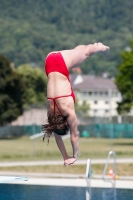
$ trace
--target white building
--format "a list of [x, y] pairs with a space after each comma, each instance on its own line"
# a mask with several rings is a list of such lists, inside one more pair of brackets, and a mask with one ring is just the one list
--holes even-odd
[[93, 117], [97, 116], [98, 117], [110, 117], [117, 116], [118, 114], [116, 109], [117, 107], [117, 101], [118, 103], [121, 99], [121, 96], [119, 91], [118, 91], [117, 87], [114, 82], [114, 80], [107, 78], [99, 77], [91, 75], [83, 75], [79, 74], [81, 75], [71, 75], [71, 80], [73, 89], [78, 100], [79, 104], [81, 104], [84, 102], [85, 102], [90, 105], [90, 110], [88, 111], [90, 116]]

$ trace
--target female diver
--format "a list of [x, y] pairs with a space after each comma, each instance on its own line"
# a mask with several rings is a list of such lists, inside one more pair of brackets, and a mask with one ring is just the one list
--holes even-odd
[[[48, 123], [43, 125], [42, 125], [41, 129], [44, 133], [44, 138], [47, 137], [48, 141], [52, 133], [54, 133], [55, 139], [58, 147], [63, 157], [64, 161], [64, 165], [72, 165], [77, 160], [79, 143], [78, 145], [78, 134], [79, 136], [77, 125], [77, 120], [74, 107], [75, 100], [75, 96], [71, 86], [69, 74], [69, 70], [80, 65], [84, 61], [92, 55], [101, 52], [109, 51], [109, 47], [104, 45], [101, 43], [93, 43], [95, 44], [83, 45], [79, 45], [73, 49], [67, 50], [63, 50], [49, 53], [46, 58], [45, 63], [45, 68], [46, 74], [48, 78], [47, 91], [47, 107]], [[61, 136], [67, 134], [70, 130], [70, 139], [73, 151], [72, 157], [68, 156], [66, 149]]]

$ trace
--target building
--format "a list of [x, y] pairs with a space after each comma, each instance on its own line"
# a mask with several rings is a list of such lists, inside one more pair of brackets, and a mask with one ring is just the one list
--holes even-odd
[[85, 102], [90, 105], [90, 109], [88, 112], [91, 117], [96, 117], [94, 116], [101, 117], [108, 117], [112, 118], [114, 116], [118, 116], [117, 109], [116, 111], [117, 105], [117, 101], [118, 103], [121, 99], [121, 96], [119, 91], [118, 90], [116, 85], [115, 84], [113, 79], [105, 78], [92, 75], [83, 75], [79, 74], [77, 75], [71, 75], [71, 79], [72, 85], [74, 91], [79, 104], [81, 104], [84, 102]]
[[32, 125], [36, 125], [40, 126], [41, 125], [45, 122], [46, 122], [47, 118], [47, 110], [44, 106], [44, 108], [33, 108], [26, 110], [24, 110], [23, 114], [16, 119], [16, 120], [11, 123], [11, 125], [16, 126], [23, 126]]
[[[81, 104], [85, 101], [88, 105], [89, 103], [90, 108], [88, 111], [89, 116], [92, 117], [106, 117], [110, 118], [118, 115], [116, 108], [117, 108], [117, 102], [121, 101], [121, 96], [114, 82], [114, 80], [107, 78], [99, 77], [91, 75], [73, 74], [69, 77], [71, 78], [72, 87], [74, 91], [79, 104]], [[17, 117], [19, 118], [10, 124], [15, 125], [20, 125], [18, 126], [25, 125], [41, 125], [46, 121], [47, 117], [47, 112], [46, 108], [41, 109], [37, 108], [31, 108], [33, 109], [25, 110], [23, 114], [24, 115]], [[78, 124], [83, 124], [83, 120], [82, 119], [78, 119]]]

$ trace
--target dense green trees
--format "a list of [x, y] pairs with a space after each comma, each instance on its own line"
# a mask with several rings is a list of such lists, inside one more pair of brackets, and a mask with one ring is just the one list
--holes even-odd
[[33, 104], [38, 104], [36, 105], [43, 104], [43, 106], [46, 102], [46, 86], [47, 82], [45, 74], [43, 70], [39, 68], [31, 66], [30, 64], [26, 64], [19, 66], [16, 71], [21, 75], [21, 79], [22, 79], [26, 86], [25, 93], [25, 104], [22, 106], [26, 107]]
[[0, 126], [2, 126], [11, 122], [17, 118], [18, 116], [22, 114], [24, 108], [33, 105], [31, 104], [35, 104], [39, 105], [42, 104], [44, 105], [46, 101], [46, 77], [42, 69], [36, 68], [32, 68], [34, 67], [27, 64], [27, 65], [20, 66], [17, 70], [13, 67], [12, 63], [5, 57], [4, 56], [0, 56]]
[[119, 52], [124, 50], [129, 44], [129, 40], [133, 38], [133, 23], [132, 19], [133, 15], [132, 8], [133, 10], [133, 1], [131, 0], [126, 1], [114, 0], [83, 0], [85, 1], [77, 0], [69, 1], [71, 0], [38, 0], [40, 1], [32, 0], [1, 0], [0, 13], [0, 47], [1, 45], [0, 53], [8, 57], [13, 63], [14, 61], [16, 67], [21, 64], [34, 62], [41, 67], [43, 67], [43, 62], [46, 56], [49, 51], [71, 48], [79, 44], [86, 44], [100, 41], [110, 46], [110, 53], [103, 55], [95, 55], [95, 59], [89, 59], [82, 65], [83, 73], [102, 74], [103, 71], [109, 71], [111, 75], [117, 75], [117, 66], [121, 60]]
[[131, 46], [125, 51], [121, 53], [122, 58], [122, 62], [119, 67], [119, 73], [116, 78], [116, 83], [120, 92], [121, 92], [122, 96], [122, 101], [118, 103], [118, 112], [121, 113], [125, 112], [129, 112], [133, 105], [133, 39], [131, 42]]
[[23, 105], [25, 97], [24, 93], [25, 89], [25, 83], [24, 85], [22, 78], [21, 80], [21, 75], [20, 75], [13, 69], [12, 69], [10, 61], [6, 58], [2, 56], [0, 56], [0, 125], [3, 125], [9, 123], [14, 120], [22, 113], [23, 109]]

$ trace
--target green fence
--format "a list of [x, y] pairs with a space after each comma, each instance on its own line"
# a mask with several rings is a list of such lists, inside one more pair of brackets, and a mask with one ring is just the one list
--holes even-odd
[[[78, 126], [78, 129], [81, 137], [92, 137], [111, 138], [133, 138], [133, 124], [93, 124], [91, 125], [82, 125]], [[34, 125], [30, 126], [10, 126], [0, 127], [0, 138], [10, 138], [19, 137], [23, 135], [29, 135], [29, 136], [40, 132], [40, 126]]]
[[94, 137], [111, 138], [133, 138], [133, 124], [93, 124], [95, 125], [79, 126], [79, 128], [80, 136], [83, 137]]
[[0, 138], [12, 138], [19, 137], [23, 135], [29, 135], [29, 136], [40, 132], [40, 126], [34, 125], [32, 126], [10, 126], [0, 127]]

